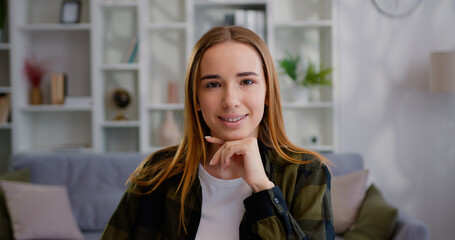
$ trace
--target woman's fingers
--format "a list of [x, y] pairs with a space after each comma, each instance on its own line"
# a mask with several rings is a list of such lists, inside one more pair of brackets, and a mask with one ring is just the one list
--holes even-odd
[[207, 141], [214, 144], [222, 145], [226, 142], [225, 141], [217, 137], [207, 136], [205, 136], [206, 141]]

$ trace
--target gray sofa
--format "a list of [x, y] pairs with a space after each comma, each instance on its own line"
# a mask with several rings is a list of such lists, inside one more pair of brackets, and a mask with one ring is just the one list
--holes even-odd
[[[399, 214], [397, 224], [391, 239], [394, 240], [429, 240], [429, 230], [427, 225], [414, 217], [403, 211], [399, 211]], [[333, 176], [337, 176], [345, 174], [364, 169], [364, 163], [362, 157], [358, 154], [348, 153], [350, 154], [324, 154], [324, 156], [334, 163], [336, 166], [331, 168], [332, 174]], [[342, 239], [341, 237], [337, 237], [337, 239]]]
[[[31, 179], [33, 183], [56, 185], [65, 185], [68, 191], [73, 212], [79, 226], [87, 240], [99, 239], [103, 230], [126, 188], [125, 183], [128, 177], [147, 155], [139, 153], [113, 153], [95, 154], [53, 153], [51, 154], [17, 154], [12, 157], [10, 167], [11, 171], [27, 168], [31, 170]], [[393, 238], [411, 240], [429, 239], [427, 226], [415, 218], [400, 211], [398, 223]], [[363, 159], [357, 154], [329, 154], [325, 156], [338, 166], [332, 170], [334, 175], [345, 174], [357, 170], [363, 169]]]

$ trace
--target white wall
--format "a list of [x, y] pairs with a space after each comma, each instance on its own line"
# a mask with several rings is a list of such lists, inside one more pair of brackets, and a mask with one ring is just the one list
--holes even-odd
[[431, 51], [455, 49], [455, 0], [424, 0], [419, 9], [412, 15], [403, 19], [390, 19], [380, 14], [374, 7], [371, 1], [345, 0], [337, 2], [336, 21], [338, 25], [336, 44], [338, 48], [338, 68], [340, 111], [340, 131], [338, 136], [339, 150], [343, 152], [360, 152], [365, 159], [366, 167], [371, 169], [370, 180], [376, 183], [390, 202], [409, 212], [429, 225], [432, 239], [453, 239], [455, 208], [455, 136], [455, 94], [432, 94], [428, 92], [429, 55]]

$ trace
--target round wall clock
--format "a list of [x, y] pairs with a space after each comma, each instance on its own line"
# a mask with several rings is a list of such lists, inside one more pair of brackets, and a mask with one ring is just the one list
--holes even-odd
[[421, 4], [423, 0], [372, 0], [372, 1], [374, 5], [380, 13], [386, 16], [393, 18], [402, 18], [406, 17], [410, 15], [417, 10], [417, 9]]

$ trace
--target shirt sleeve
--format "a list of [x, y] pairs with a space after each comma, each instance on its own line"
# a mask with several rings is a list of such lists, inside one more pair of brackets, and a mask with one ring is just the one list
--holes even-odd
[[127, 240], [134, 226], [137, 212], [139, 198], [136, 194], [134, 194], [127, 190], [124, 194], [111, 218], [102, 235], [101, 240]]
[[[334, 239], [334, 231], [333, 227], [330, 194], [330, 173], [325, 165], [314, 171], [308, 175], [302, 174], [298, 177], [292, 194], [287, 191], [286, 196], [293, 195], [292, 199], [286, 201], [279, 186], [256, 193], [244, 200], [244, 203], [247, 214], [247, 220], [253, 231], [262, 239], [301, 239], [305, 240], [314, 239], [325, 239], [330, 240]], [[291, 207], [287, 207], [289, 203]]]

